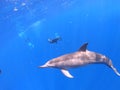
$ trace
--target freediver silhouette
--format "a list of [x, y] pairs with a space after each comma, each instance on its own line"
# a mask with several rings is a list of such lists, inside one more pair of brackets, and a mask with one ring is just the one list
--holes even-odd
[[60, 36], [52, 39], [49, 38], [48, 41], [50, 43], [57, 43], [60, 39], [61, 41], [61, 37]]

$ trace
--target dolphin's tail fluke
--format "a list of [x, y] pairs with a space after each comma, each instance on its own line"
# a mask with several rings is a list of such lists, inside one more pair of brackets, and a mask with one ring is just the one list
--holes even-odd
[[115, 73], [119, 76], [120, 76], [120, 74], [114, 66], [112, 65], [111, 67]]
[[112, 69], [119, 77], [120, 75], [120, 74], [116, 68], [114, 66], [111, 60], [109, 59], [106, 63], [106, 65]]

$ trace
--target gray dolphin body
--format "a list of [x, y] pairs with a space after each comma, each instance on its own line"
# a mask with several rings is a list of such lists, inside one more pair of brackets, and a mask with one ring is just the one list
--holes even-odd
[[86, 44], [83, 44], [77, 52], [72, 53], [63, 55], [56, 58], [54, 58], [51, 60], [50, 60], [43, 65], [38, 67], [42, 68], [46, 68], [49, 67], [61, 69], [61, 72], [66, 76], [69, 78], [73, 78], [73, 76], [69, 73], [68, 69], [71, 68], [75, 68], [81, 66], [83, 66], [89, 64], [93, 64], [97, 63], [100, 64], [104, 64], [111, 68], [119, 77], [120, 75], [120, 74], [113, 65], [111, 60], [105, 56], [101, 54], [96, 53], [91, 51], [89, 51], [86, 49], [88, 44], [89, 43], [84, 43]]

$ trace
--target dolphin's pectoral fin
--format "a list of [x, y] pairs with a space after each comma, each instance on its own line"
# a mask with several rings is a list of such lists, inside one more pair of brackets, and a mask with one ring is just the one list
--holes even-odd
[[73, 76], [68, 72], [69, 71], [65, 69], [61, 69], [61, 71], [65, 76], [69, 78], [73, 78]]

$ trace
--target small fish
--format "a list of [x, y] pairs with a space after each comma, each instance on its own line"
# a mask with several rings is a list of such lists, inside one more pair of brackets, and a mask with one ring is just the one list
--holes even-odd
[[1, 75], [2, 71], [0, 68], [0, 73]]

